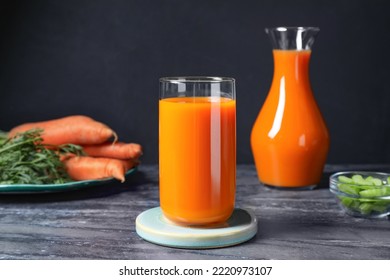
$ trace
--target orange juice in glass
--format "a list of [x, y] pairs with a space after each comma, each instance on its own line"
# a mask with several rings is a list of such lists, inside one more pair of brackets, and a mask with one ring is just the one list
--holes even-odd
[[203, 225], [223, 222], [229, 218], [234, 209], [236, 180], [236, 116], [235, 83], [233, 78], [196, 77], [160, 78], [159, 123], [159, 171], [160, 203], [164, 216], [175, 223], [186, 225]]

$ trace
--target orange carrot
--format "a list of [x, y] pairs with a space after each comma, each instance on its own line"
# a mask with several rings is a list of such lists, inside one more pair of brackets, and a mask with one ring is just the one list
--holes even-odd
[[142, 154], [142, 149], [141, 145], [132, 143], [115, 142], [117, 143], [105, 143], [97, 145], [89, 145], [83, 146], [84, 151], [88, 156], [99, 157], [104, 157], [120, 159], [135, 159], [139, 158]]
[[109, 138], [114, 137], [116, 142], [117, 136], [114, 131], [104, 124], [96, 121], [89, 117], [80, 115], [71, 116], [47, 121], [22, 124], [12, 129], [9, 133], [9, 137], [13, 137], [15, 134], [36, 128], [43, 129], [42, 137], [45, 144], [58, 145], [70, 143], [81, 145], [100, 144], [107, 141]]
[[101, 179], [106, 178], [113, 177], [123, 182], [125, 181], [125, 175], [126, 171], [133, 167], [134, 163], [130, 161], [106, 158], [96, 158], [84, 156], [78, 157], [72, 157], [64, 161], [65, 169], [66, 167], [67, 172], [72, 179], [77, 181], [82, 180]]

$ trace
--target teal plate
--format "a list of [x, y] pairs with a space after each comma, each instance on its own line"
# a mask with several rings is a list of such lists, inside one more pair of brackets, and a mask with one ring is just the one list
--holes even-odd
[[[0, 185], [0, 194], [23, 194], [44, 193], [61, 192], [81, 189], [94, 186], [110, 183], [116, 181], [120, 182], [114, 178], [105, 178], [107, 179], [89, 180], [77, 181], [60, 184], [16, 184]], [[137, 167], [128, 170], [125, 174], [126, 178], [137, 170]]]
[[139, 236], [147, 241], [160, 245], [169, 247], [193, 249], [197, 249], [218, 248], [236, 245], [249, 240], [255, 236], [257, 232], [257, 218], [251, 210], [236, 208], [230, 218], [225, 222], [221, 224], [201, 227], [187, 226], [181, 226], [169, 221], [164, 216], [160, 207], [156, 207], [142, 212], [136, 219], [136, 231]]

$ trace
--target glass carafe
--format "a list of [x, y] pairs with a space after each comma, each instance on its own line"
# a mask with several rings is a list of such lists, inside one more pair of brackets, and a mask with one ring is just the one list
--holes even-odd
[[314, 188], [320, 181], [329, 148], [329, 135], [328, 130], [313, 95], [309, 79], [309, 64], [312, 46], [319, 29], [314, 27], [279, 27], [275, 28], [267, 28], [266, 32], [271, 40], [273, 48], [274, 72], [272, 84], [265, 102], [254, 124], [251, 135], [251, 145], [258, 175], [261, 182], [267, 186], [286, 188]]

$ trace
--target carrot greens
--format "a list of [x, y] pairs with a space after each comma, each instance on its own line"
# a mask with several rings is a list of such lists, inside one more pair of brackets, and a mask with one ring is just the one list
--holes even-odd
[[42, 133], [42, 129], [33, 129], [18, 134], [8, 139], [6, 133], [0, 131], [0, 184], [58, 184], [68, 182], [72, 180], [67, 173], [63, 164], [60, 159], [60, 156], [69, 154], [82, 155], [83, 151], [80, 146], [71, 144], [66, 144], [58, 146], [43, 144]]

